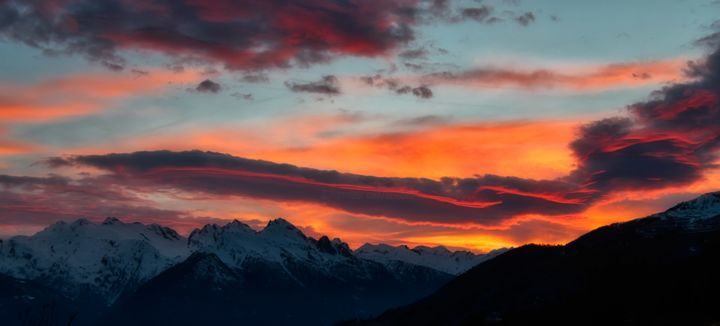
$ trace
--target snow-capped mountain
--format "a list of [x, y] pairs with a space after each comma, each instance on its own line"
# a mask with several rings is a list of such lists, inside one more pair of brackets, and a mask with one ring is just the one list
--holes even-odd
[[[296, 227], [284, 219], [274, 219], [263, 230], [256, 231], [237, 220], [223, 226], [209, 225], [192, 232], [188, 239], [188, 245], [193, 254], [186, 260], [174, 266], [147, 282], [131, 295], [123, 298], [111, 311], [105, 324], [114, 325], [152, 325], [154, 320], [163, 320], [170, 324], [234, 324], [239, 320], [252, 325], [280, 325], [295, 324], [330, 325], [341, 320], [373, 315], [391, 307], [409, 303], [430, 293], [451, 279], [451, 275], [426, 267], [400, 262], [392, 268], [380, 263], [356, 257], [345, 242], [338, 239], [330, 240], [326, 235], [317, 240], [306, 236]], [[178, 307], [193, 307], [189, 311]]]
[[708, 219], [720, 215], [720, 192], [712, 192], [700, 196], [692, 200], [680, 203], [661, 214], [676, 219]]
[[188, 238], [189, 247], [194, 251], [213, 252], [231, 267], [241, 268], [247, 257], [258, 258], [273, 262], [282, 263], [288, 258], [293, 258], [301, 260], [311, 260], [320, 263], [329, 260], [337, 260], [338, 256], [320, 250], [312, 239], [307, 237], [298, 229], [286, 220], [279, 218], [269, 222], [265, 228], [259, 232], [236, 220], [223, 226], [213, 224], [205, 226], [201, 229], [193, 231]]
[[186, 243], [186, 239], [173, 230], [156, 224], [124, 223], [115, 218], [108, 218], [103, 223], [97, 224], [82, 218], [71, 223], [58, 222], [31, 236], [18, 236], [0, 242], [0, 273], [23, 279], [34, 280], [57, 289], [72, 297], [83, 295], [98, 295], [109, 304], [125, 291], [131, 290], [140, 284], [187, 257], [189, 253]]
[[392, 266], [394, 262], [402, 262], [427, 267], [451, 274], [456, 275], [463, 273], [478, 264], [494, 257], [508, 249], [498, 249], [485, 254], [478, 255], [468, 251], [451, 251], [442, 246], [432, 247], [422, 246], [418, 246], [412, 249], [404, 245], [396, 246], [392, 246], [385, 244], [371, 244], [367, 243], [355, 250], [355, 254], [359, 257]]
[[222, 226], [211, 224], [195, 230], [186, 238], [169, 228], [155, 224], [125, 223], [115, 218], [107, 218], [103, 223], [95, 223], [82, 218], [71, 223], [58, 222], [31, 236], [18, 236], [0, 242], [0, 273], [20, 279], [32, 280], [57, 290], [72, 298], [99, 297], [109, 306], [121, 295], [129, 292], [171, 267], [183, 261], [193, 253], [212, 253], [231, 269], [243, 273], [252, 282], [272, 282], [300, 287], [311, 287], [318, 284], [332, 285], [371, 283], [379, 279], [447, 280], [447, 274], [406, 262], [391, 268], [356, 256], [345, 242], [324, 236], [317, 240], [306, 236], [296, 227], [284, 219], [271, 220], [263, 230], [256, 231], [237, 220]]
[[[296, 226], [281, 218], [270, 221], [264, 229], [258, 232], [237, 220], [223, 226], [212, 224], [192, 232], [188, 239], [189, 248], [194, 252], [206, 252], [215, 254], [227, 265], [236, 269], [249, 269], [260, 263], [281, 271], [301, 286], [306, 286], [308, 273], [312, 275], [311, 279], [316, 280], [319, 275], [336, 280], [371, 280], [379, 266], [374, 266], [371, 261], [360, 258], [353, 254], [348, 245], [337, 238], [332, 240], [325, 236], [317, 240], [305, 236]], [[395, 275], [400, 278], [405, 275]]]

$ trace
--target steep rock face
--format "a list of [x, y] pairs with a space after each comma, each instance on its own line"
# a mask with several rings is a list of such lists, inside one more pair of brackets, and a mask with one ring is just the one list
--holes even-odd
[[54, 288], [71, 297], [96, 296], [110, 305], [123, 292], [131, 290], [186, 257], [189, 253], [186, 247], [186, 240], [171, 229], [155, 225], [146, 225], [138, 223], [125, 223], [113, 218], [108, 218], [101, 225], [81, 219], [72, 223], [58, 222], [32, 236], [18, 236], [0, 243], [0, 273], [23, 279], [29, 279]]
[[354, 252], [358, 257], [378, 262], [391, 267], [397, 265], [397, 261], [415, 265], [423, 266], [447, 273], [455, 275], [461, 274], [476, 265], [494, 257], [508, 249], [500, 249], [492, 251], [486, 254], [478, 255], [468, 251], [451, 251], [446, 248], [441, 246], [435, 247], [419, 246], [412, 249], [404, 245], [396, 246], [392, 246], [384, 244], [365, 244], [359, 248]]

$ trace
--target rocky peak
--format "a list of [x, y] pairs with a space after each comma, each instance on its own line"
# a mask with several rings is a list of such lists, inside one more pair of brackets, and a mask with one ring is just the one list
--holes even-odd
[[315, 242], [316, 246], [319, 251], [333, 255], [339, 255], [347, 257], [351, 257], [353, 256], [352, 252], [347, 244], [336, 238], [331, 241], [327, 236], [323, 236]]

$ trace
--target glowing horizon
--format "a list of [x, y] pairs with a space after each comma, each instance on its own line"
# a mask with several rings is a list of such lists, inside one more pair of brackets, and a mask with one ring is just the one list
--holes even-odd
[[[111, 0], [95, 6], [90, 0], [21, 2], [0, 1], [9, 21], [0, 25], [0, 51], [7, 54], [0, 66], [0, 237], [33, 233], [58, 220], [117, 218], [166, 225], [184, 233], [202, 225], [238, 219], [256, 228], [271, 219], [282, 216], [312, 236], [340, 237], [354, 248], [366, 242], [467, 248], [477, 252], [529, 243], [561, 244], [597, 227], [654, 213], [700, 194], [720, 189], [718, 170], [720, 142], [720, 54], [714, 4], [644, 1], [633, 4], [587, 4], [581, 9], [572, 0], [543, 5], [521, 1], [376, 1], [356, 2], [313, 1], [230, 6], [222, 1], [201, 3], [187, 0], [143, 4], [129, 0]], [[106, 24], [99, 16], [125, 24]], [[613, 15], [613, 24], [598, 17]], [[30, 31], [25, 26], [46, 26]]]

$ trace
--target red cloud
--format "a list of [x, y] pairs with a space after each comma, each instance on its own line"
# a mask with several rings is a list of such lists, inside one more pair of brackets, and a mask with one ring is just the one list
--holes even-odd
[[[103, 1], [86, 0], [68, 1], [40, 0], [35, 2], [5, 1], [7, 23], [0, 27], [0, 33], [30, 45], [54, 52], [80, 53], [115, 70], [123, 69], [125, 62], [118, 54], [119, 49], [137, 49], [157, 51], [177, 58], [220, 62], [230, 69], [250, 70], [289, 66], [293, 64], [306, 65], [326, 61], [338, 56], [362, 56], [371, 57], [383, 55], [413, 39], [413, 31], [419, 4], [414, 0], [365, 0], [361, 1], [279, 0], [198, 1], [194, 0], [164, 1], [113, 0]], [[38, 26], [30, 31], [23, 26]], [[51, 45], [59, 45], [60, 49], [52, 48]]]

